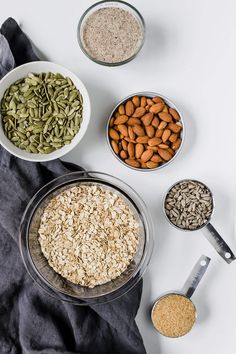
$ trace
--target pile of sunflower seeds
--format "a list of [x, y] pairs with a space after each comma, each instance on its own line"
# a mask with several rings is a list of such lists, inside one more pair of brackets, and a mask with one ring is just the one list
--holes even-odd
[[4, 131], [9, 140], [16, 146], [31, 153], [37, 153], [46, 154], [58, 149], [67, 144], [69, 144], [80, 128], [83, 107], [82, 102], [82, 96], [73, 83], [70, 78], [64, 78], [61, 74], [48, 72], [48, 73], [35, 74], [29, 73], [28, 76], [17, 81], [7, 89], [1, 102], [1, 113]]
[[93, 185], [83, 184], [83, 185], [72, 187], [62, 192], [50, 200], [42, 215], [39, 230], [39, 242], [43, 253], [49, 264], [55, 271], [73, 283], [92, 288], [97, 285], [105, 283], [120, 276], [127, 268], [132, 261], [137, 251], [139, 240], [140, 227], [136, 215], [127, 202], [122, 197], [99, 185]]
[[166, 214], [171, 222], [176, 226], [183, 229], [190, 230], [194, 230], [199, 228], [208, 222], [213, 210], [213, 201], [211, 193], [207, 187], [203, 184], [199, 182], [191, 180], [187, 180], [178, 183], [173, 186], [170, 190], [166, 197], [165, 202], [165, 210]]

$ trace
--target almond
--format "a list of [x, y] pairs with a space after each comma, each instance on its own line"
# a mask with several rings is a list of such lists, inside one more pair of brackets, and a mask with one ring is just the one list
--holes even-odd
[[151, 125], [147, 126], [146, 125], [145, 129], [148, 136], [150, 138], [154, 137], [155, 133], [155, 131], [154, 127]]
[[175, 150], [176, 150], [180, 147], [181, 143], [182, 140], [180, 138], [178, 139], [174, 142], [172, 144], [172, 149]]
[[123, 104], [121, 104], [118, 109], [119, 114], [121, 115], [125, 115], [125, 108]]
[[137, 137], [136, 141], [137, 143], [146, 144], [148, 143], [149, 137], [148, 136], [145, 136], [141, 137]]
[[125, 107], [125, 111], [127, 116], [132, 116], [134, 112], [134, 105], [132, 101], [130, 100], [126, 102]]
[[134, 140], [135, 138], [135, 133], [134, 133], [132, 128], [130, 125], [128, 128], [128, 134], [130, 138], [130, 139]]
[[147, 104], [147, 102], [146, 97], [141, 97], [140, 107], [141, 105], [141, 107], [145, 107]]
[[128, 157], [127, 151], [123, 150], [121, 150], [120, 153], [120, 157], [123, 159], [127, 159]]
[[162, 162], [162, 158], [157, 154], [154, 154], [151, 159], [152, 163], [153, 162], [159, 163]]
[[158, 151], [159, 154], [163, 160], [168, 161], [172, 158], [172, 155], [167, 150], [159, 148]]
[[149, 149], [155, 152], [158, 152], [158, 148], [159, 147], [155, 146], [150, 147], [152, 146], [147, 146], [148, 151]]
[[153, 155], [153, 151], [148, 149], [149, 150], [144, 151], [142, 155], [141, 156], [141, 160], [145, 162], [149, 161]]
[[114, 140], [112, 140], [111, 143], [113, 149], [116, 154], [119, 154], [119, 148], [117, 142]]
[[110, 127], [112, 127], [114, 124], [115, 117], [113, 117], [110, 119], [109, 126]]
[[155, 162], [151, 161], [148, 161], [146, 164], [146, 166], [150, 169], [157, 168], [159, 164]]
[[159, 138], [155, 137], [148, 140], [148, 145], [151, 146], [156, 146], [162, 143], [162, 140]]
[[145, 136], [145, 132], [143, 128], [139, 125], [135, 125], [133, 128], [133, 131], [136, 135], [141, 136]]
[[170, 147], [166, 144], [159, 144], [158, 147], [162, 149], [167, 149]]
[[169, 112], [175, 120], [179, 121], [180, 119], [180, 117], [178, 113], [175, 109], [171, 108], [169, 108]]
[[129, 165], [133, 167], [138, 168], [140, 167], [140, 163], [136, 160], [130, 159], [126, 159], [125, 162]]
[[149, 113], [151, 112], [147, 113], [141, 118], [141, 120], [145, 126], [149, 126], [151, 123], [153, 119], [153, 113]]
[[172, 156], [175, 154], [175, 151], [173, 150], [169, 147], [167, 150]]
[[169, 123], [171, 124], [168, 124], [169, 129], [173, 132], [175, 133], [179, 133], [182, 128], [181, 126], [174, 123]]
[[160, 118], [161, 119], [166, 122], [168, 122], [166, 123], [172, 122], [172, 117], [169, 113], [165, 112], [161, 112], [158, 114]]
[[115, 118], [116, 118], [120, 115], [119, 112], [116, 112], [115, 114]]
[[177, 140], [178, 136], [178, 134], [174, 133], [173, 132], [169, 138], [170, 143], [171, 142], [175, 142]]
[[126, 125], [120, 124], [122, 125], [118, 125], [117, 127], [120, 133], [125, 137], [129, 136], [128, 135], [128, 130]]
[[147, 167], [146, 163], [142, 161], [140, 162], [141, 164], [141, 168], [142, 168], [146, 169]]
[[131, 116], [127, 122], [127, 124], [132, 126], [135, 125], [139, 124], [140, 126], [141, 122], [140, 119], [136, 118], [132, 118]]
[[129, 142], [128, 145], [128, 153], [130, 158], [133, 158], [134, 156], [134, 150], [135, 152], [134, 148], [134, 144], [131, 142]]
[[157, 103], [151, 106], [150, 108], [150, 112], [154, 113], [155, 114], [156, 114], [162, 111], [162, 110], [164, 106], [165, 105], [161, 102], [160, 102], [158, 103]]
[[139, 107], [137, 108], [136, 108], [132, 116], [135, 118], [139, 118], [143, 116], [146, 112], [145, 108], [143, 107]]
[[122, 140], [121, 143], [123, 150], [125, 150], [126, 151], [128, 146], [128, 142], [126, 140]]
[[140, 105], [140, 100], [139, 96], [134, 96], [132, 99], [132, 101], [135, 106], [135, 107], [139, 107]]
[[171, 134], [171, 130], [169, 129], [165, 129], [162, 135], [162, 141], [165, 143], [169, 138]]
[[157, 129], [155, 135], [156, 137], [161, 138], [164, 131], [163, 129]]
[[147, 104], [150, 106], [154, 105], [154, 103], [152, 99], [148, 98], [147, 99]]
[[130, 137], [126, 137], [123, 139], [129, 143], [130, 142], [135, 144], [137, 142], [135, 140], [128, 138]]
[[119, 138], [120, 138], [118, 133], [117, 132], [117, 131], [112, 128], [110, 128], [109, 131], [109, 135], [111, 138], [111, 139], [115, 140], [119, 140]]
[[128, 116], [124, 115], [120, 115], [114, 120], [114, 124], [117, 125], [126, 123], [128, 120]]
[[135, 156], [138, 160], [140, 158], [144, 150], [144, 148], [143, 144], [138, 143], [137, 145], [136, 143], [135, 150]]
[[152, 98], [152, 99], [154, 103], [161, 103], [159, 102], [164, 103], [162, 98], [161, 98], [157, 96], [155, 97]]
[[158, 127], [158, 129], [165, 129], [167, 125], [167, 122], [163, 121], [161, 121]]
[[153, 127], [158, 128], [159, 124], [159, 119], [156, 117], [154, 117], [151, 124], [153, 125], [151, 126], [155, 126]]

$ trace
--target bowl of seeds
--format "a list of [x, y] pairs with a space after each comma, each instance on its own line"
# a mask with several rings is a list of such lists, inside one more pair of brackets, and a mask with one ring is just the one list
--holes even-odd
[[145, 35], [145, 25], [143, 17], [135, 7], [123, 1], [108, 1], [104, 0], [94, 4], [86, 10], [79, 21], [78, 30], [78, 40], [80, 47], [86, 56], [87, 56], [96, 63], [109, 66], [115, 66], [127, 63], [132, 60], [136, 56], [143, 46]]
[[55, 63], [44, 61], [38, 61], [25, 64], [16, 68], [3, 77], [0, 83], [0, 142], [3, 147], [14, 155], [25, 160], [40, 162], [41, 161], [47, 161], [62, 157], [76, 146], [80, 141], [86, 132], [90, 118], [90, 102], [88, 93], [84, 85], [78, 77], [67, 69]]

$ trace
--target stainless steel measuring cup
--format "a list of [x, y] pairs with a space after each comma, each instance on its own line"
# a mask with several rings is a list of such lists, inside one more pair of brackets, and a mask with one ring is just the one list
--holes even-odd
[[[180, 230], [185, 231], [196, 231], [200, 229], [202, 229], [204, 235], [207, 239], [212, 245], [218, 253], [227, 263], [231, 263], [232, 261], [236, 259], [235, 255], [234, 254], [230, 248], [210, 222], [215, 208], [215, 204], [214, 199], [212, 192], [209, 187], [204, 184], [204, 183], [197, 180], [191, 179], [183, 179], [173, 184], [168, 190], [164, 198], [163, 203], [163, 210], [166, 217], [170, 224]], [[185, 229], [178, 226], [171, 221], [168, 216], [166, 212], [166, 206], [165, 208], [166, 199], [168, 195], [172, 188], [183, 182], [193, 182], [198, 183], [204, 186], [209, 192], [211, 196], [212, 200], [212, 211], [206, 222], [200, 226], [194, 229]]]
[[[192, 328], [197, 318], [197, 311], [195, 306], [193, 302], [190, 298], [191, 298], [207, 269], [211, 259], [203, 254], [199, 259], [195, 265], [181, 290], [182, 291], [174, 291], [168, 292], [160, 296], [155, 302], [152, 308], [151, 314], [151, 318], [154, 326], [157, 331], [161, 334], [168, 337], [176, 338], [184, 335], [188, 333]], [[158, 322], [155, 319], [155, 312], [158, 318], [158, 304], [160, 304], [162, 300], [174, 295], [182, 297], [187, 300], [192, 306], [194, 313], [192, 320], [184, 333], [183, 328], [183, 323], [179, 323], [180, 328], [182, 329], [182, 333], [179, 335], [177, 330], [173, 336], [174, 330], [171, 336], [171, 330], [163, 331], [164, 326], [158, 326]], [[171, 322], [171, 316], [174, 317], [175, 315], [173, 306], [171, 310], [166, 315], [160, 314], [159, 321], [167, 321]], [[181, 320], [184, 321], [184, 313]], [[189, 315], [188, 318], [189, 321]]]

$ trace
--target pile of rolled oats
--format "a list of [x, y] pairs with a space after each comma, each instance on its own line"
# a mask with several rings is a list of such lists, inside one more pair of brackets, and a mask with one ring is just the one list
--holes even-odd
[[137, 251], [139, 240], [139, 224], [136, 215], [125, 200], [125, 199], [105, 188], [98, 185], [81, 184], [81, 185], [69, 188], [52, 198], [43, 213], [39, 229], [39, 240], [42, 251], [50, 266], [58, 273], [67, 279], [74, 283], [89, 287], [93, 287], [107, 282], [118, 277], [121, 273], [125, 271], [133, 259]]

